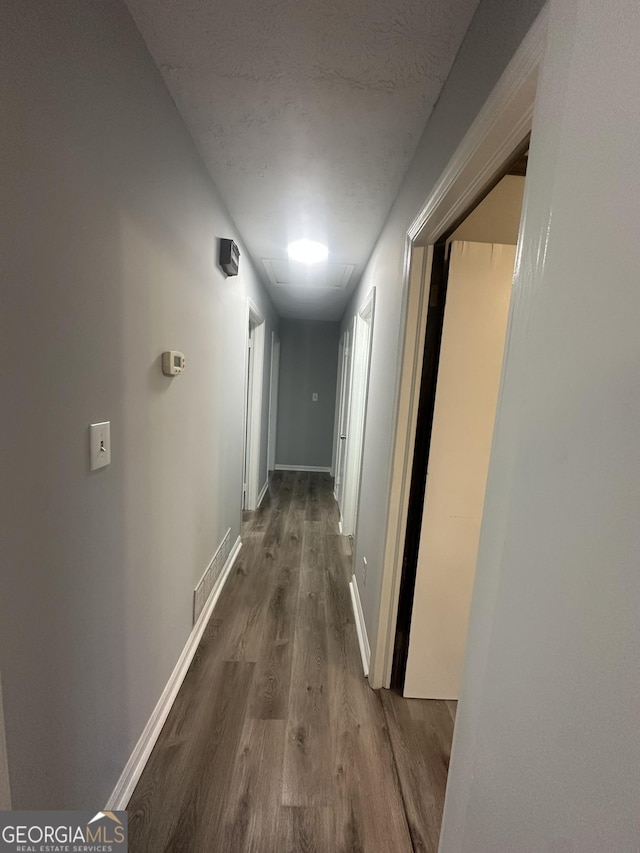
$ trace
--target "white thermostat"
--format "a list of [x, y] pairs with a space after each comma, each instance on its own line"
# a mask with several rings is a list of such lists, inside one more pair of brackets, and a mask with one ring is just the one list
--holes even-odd
[[183, 373], [185, 368], [185, 358], [183, 353], [176, 351], [168, 351], [162, 353], [162, 370], [165, 375], [175, 375]]

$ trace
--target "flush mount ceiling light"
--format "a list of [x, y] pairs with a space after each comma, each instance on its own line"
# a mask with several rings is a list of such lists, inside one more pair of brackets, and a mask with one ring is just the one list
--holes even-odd
[[287, 250], [289, 257], [293, 260], [309, 265], [319, 263], [325, 260], [328, 256], [328, 249], [326, 245], [318, 242], [304, 239], [289, 243]]

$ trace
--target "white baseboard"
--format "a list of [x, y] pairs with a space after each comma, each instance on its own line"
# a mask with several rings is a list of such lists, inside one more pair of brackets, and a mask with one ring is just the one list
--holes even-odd
[[259, 508], [267, 492], [268, 488], [268, 478], [267, 478], [258, 496], [256, 505], [256, 509]]
[[369, 675], [370, 657], [370, 647], [357, 583], [356, 577], [354, 574], [349, 584], [357, 634], [365, 677]]
[[314, 466], [285, 465], [277, 464], [276, 463], [275, 470], [290, 471], [313, 472], [317, 472], [330, 473], [330, 467]]
[[232, 548], [225, 565], [211, 592], [208, 600], [191, 632], [182, 652], [157, 704], [152, 713], [105, 807], [107, 811], [125, 810], [134, 789], [139, 780], [188, 670], [210, 617], [239, 552], [243, 544], [239, 536]]

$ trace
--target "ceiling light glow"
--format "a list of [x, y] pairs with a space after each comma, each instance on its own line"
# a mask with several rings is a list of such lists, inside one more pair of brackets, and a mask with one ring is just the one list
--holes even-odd
[[287, 249], [289, 257], [293, 260], [309, 265], [319, 263], [327, 259], [328, 255], [328, 249], [326, 245], [312, 240], [302, 239], [289, 244]]

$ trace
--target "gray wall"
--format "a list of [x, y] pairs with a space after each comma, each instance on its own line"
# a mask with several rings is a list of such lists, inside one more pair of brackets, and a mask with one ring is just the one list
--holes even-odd
[[[331, 468], [336, 394], [339, 330], [339, 323], [283, 320], [280, 326], [280, 362], [276, 465]], [[313, 392], [318, 392], [318, 402], [312, 402]]]
[[354, 565], [361, 565], [364, 556], [368, 562], [367, 582], [358, 585], [371, 647], [375, 648], [381, 590], [381, 575], [390, 481], [397, 371], [402, 352], [400, 339], [402, 300], [402, 274], [406, 234], [469, 126], [484, 103], [505, 67], [543, 5], [542, 0], [524, 0], [514, 3], [504, 0], [482, 0], [429, 122], [361, 280], [343, 320], [345, 326], [372, 287], [376, 286], [376, 315], [373, 342], [356, 548]]
[[[276, 318], [243, 249], [240, 276], [227, 280], [216, 265], [216, 237], [238, 237], [125, 6], [117, 1], [43, 3], [38, 0], [6, 0], [0, 6], [0, 93], [4, 128], [0, 137], [0, 188], [4, 217], [0, 231], [2, 376], [0, 539], [1, 545], [0, 666], [13, 807], [21, 808], [95, 808], [105, 802], [147, 721], [190, 633], [193, 588], [229, 527], [237, 538], [240, 516], [247, 298], [252, 297], [267, 320], [267, 343]], [[112, 422], [112, 465], [100, 471], [88, 472], [87, 425], [106, 418]], [[186, 352], [186, 374], [171, 380], [161, 375], [159, 356], [165, 348]], [[266, 416], [261, 471], [266, 472]], [[270, 348], [264, 365], [268, 384]]]

